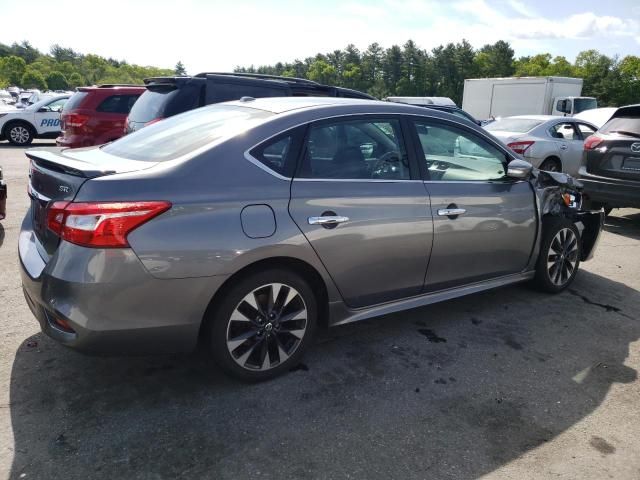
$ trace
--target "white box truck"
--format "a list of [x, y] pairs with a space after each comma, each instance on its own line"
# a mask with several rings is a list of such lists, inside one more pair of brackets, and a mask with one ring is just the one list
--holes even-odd
[[522, 77], [465, 79], [462, 108], [476, 118], [483, 120], [500, 117], [531, 114], [571, 116], [582, 111], [597, 108], [597, 102], [594, 97], [581, 97], [583, 80], [578, 78], [548, 76], [550, 77]]

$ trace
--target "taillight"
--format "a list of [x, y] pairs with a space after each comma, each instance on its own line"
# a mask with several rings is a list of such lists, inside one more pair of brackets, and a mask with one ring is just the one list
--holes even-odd
[[82, 114], [74, 113], [70, 113], [62, 115], [62, 122], [65, 127], [69, 127], [78, 128], [83, 126], [88, 120], [90, 116]]
[[603, 142], [604, 142], [604, 138], [600, 137], [596, 135], [591, 135], [584, 141], [584, 145], [583, 146], [584, 150], [592, 150], [596, 148]]
[[109, 248], [128, 247], [127, 235], [142, 224], [166, 211], [171, 207], [171, 203], [165, 201], [77, 203], [59, 201], [53, 203], [49, 208], [47, 214], [47, 227], [63, 239], [67, 241], [81, 246]]
[[150, 120], [150, 121], [145, 123], [145, 126], [148, 126], [158, 122], [164, 119], [161, 117], [160, 117]]
[[536, 142], [533, 141], [521, 141], [517, 142], [507, 143], [507, 147], [511, 148], [514, 152], [519, 154], [522, 155]]

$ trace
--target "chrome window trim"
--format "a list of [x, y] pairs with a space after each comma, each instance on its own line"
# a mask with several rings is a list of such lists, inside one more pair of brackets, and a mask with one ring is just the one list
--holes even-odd
[[[244, 156], [246, 160], [255, 165], [276, 178], [289, 181], [295, 180], [308, 181], [344, 181], [371, 182], [375, 183], [386, 182], [420, 182], [424, 180], [390, 180], [368, 179], [306, 179], [291, 177], [286, 177], [268, 167], [250, 154], [250, 151], [275, 137], [302, 126], [321, 121], [329, 120], [335, 118], [365, 116], [406, 116], [445, 121], [467, 129], [477, 134], [485, 139], [493, 146], [504, 153], [511, 160], [517, 158], [501, 142], [479, 127], [483, 131], [479, 132], [470, 128], [467, 122], [458, 121], [453, 114], [447, 114], [454, 117], [454, 120], [445, 119], [435, 116], [423, 115], [415, 113], [393, 112], [366, 112], [364, 113], [353, 113], [334, 115], [329, 115], [298, 123], [281, 130], [274, 134], [258, 142], [244, 151]], [[273, 116], [277, 118], [278, 113]]]
[[390, 179], [353, 179], [335, 178], [337, 179], [329, 178], [294, 178], [293, 181], [296, 182], [341, 182], [374, 183], [418, 183], [423, 182], [422, 180], [400, 179], [396, 180]]

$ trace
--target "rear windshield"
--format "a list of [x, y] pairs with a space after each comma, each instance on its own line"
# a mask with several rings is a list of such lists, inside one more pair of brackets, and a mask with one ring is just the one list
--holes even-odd
[[530, 119], [507, 118], [497, 120], [485, 126], [484, 128], [489, 131], [500, 131], [522, 133], [528, 132], [542, 123], [542, 120]]
[[616, 116], [610, 119], [599, 131], [605, 134], [617, 134], [640, 138], [640, 116], [634, 116]]
[[77, 92], [72, 95], [64, 105], [63, 112], [67, 112], [74, 109], [79, 108], [81, 103], [88, 94], [88, 92]]
[[133, 106], [129, 114], [129, 121], [136, 122], [146, 123], [150, 121], [164, 116], [164, 111], [167, 105], [178, 93], [178, 89], [162, 89], [158, 90], [148, 90], [142, 94]]
[[190, 153], [217, 140], [238, 134], [248, 129], [274, 114], [271, 112], [243, 107], [223, 105], [215, 105], [194, 110], [163, 120], [126, 136], [112, 143], [102, 147], [104, 152], [120, 157], [133, 160], [156, 162], [171, 160]]

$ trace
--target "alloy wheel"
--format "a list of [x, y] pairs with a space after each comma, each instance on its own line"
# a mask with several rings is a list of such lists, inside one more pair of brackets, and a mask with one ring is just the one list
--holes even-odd
[[563, 228], [556, 233], [550, 244], [547, 256], [547, 269], [549, 278], [554, 285], [558, 286], [562, 286], [570, 279], [576, 268], [578, 260], [578, 240], [573, 230], [569, 228]]
[[300, 293], [292, 287], [281, 283], [273, 283], [256, 288], [241, 300], [232, 313], [227, 326], [226, 339], [227, 349], [236, 363], [245, 369], [265, 371], [280, 365], [294, 354], [304, 337], [307, 327], [307, 307]]
[[25, 127], [21, 126], [16, 126], [10, 129], [10, 137], [13, 142], [20, 144], [24, 144], [29, 140], [30, 136], [30, 132]]

